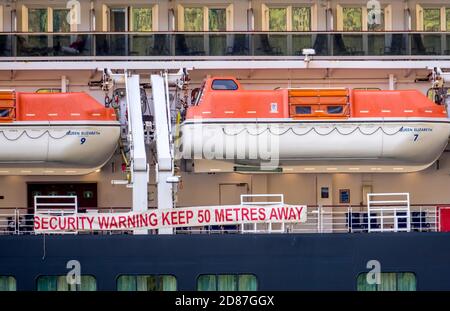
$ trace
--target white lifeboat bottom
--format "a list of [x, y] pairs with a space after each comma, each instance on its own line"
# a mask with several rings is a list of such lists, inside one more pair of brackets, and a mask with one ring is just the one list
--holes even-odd
[[120, 123], [113, 121], [73, 121], [69, 124], [65, 121], [48, 122], [44, 121], [34, 122], [16, 122], [5, 124], [0, 124], [0, 175], [81, 175], [90, 173], [102, 167], [111, 157], [116, 149], [120, 133]]
[[438, 159], [446, 147], [450, 133], [450, 120], [446, 118], [409, 118], [401, 119], [387, 118], [377, 120], [367, 119], [328, 120], [321, 121], [305, 120], [264, 120], [260, 119], [246, 120], [241, 119], [231, 120], [216, 119], [188, 120], [181, 125], [178, 157], [187, 160], [186, 170], [197, 172], [263, 172], [306, 173], [323, 173], [344, 172], [348, 173], [407, 172], [419, 171], [428, 167]]

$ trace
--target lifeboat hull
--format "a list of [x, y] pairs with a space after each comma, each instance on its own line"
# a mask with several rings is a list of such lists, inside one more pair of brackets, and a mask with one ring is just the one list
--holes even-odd
[[258, 120], [217, 120], [187, 121], [182, 124], [179, 142], [179, 158], [196, 161], [195, 172], [220, 171], [236, 171], [237, 166], [249, 167], [258, 166], [267, 168], [274, 167], [284, 167], [283, 172], [328, 172], [332, 171], [347, 172], [411, 172], [425, 169], [437, 160], [447, 145], [450, 134], [450, 121], [446, 118], [428, 120], [424, 119], [387, 119], [380, 120], [359, 120], [332, 121]]
[[6, 124], [0, 124], [0, 175], [80, 175], [92, 172], [103, 166], [110, 158], [116, 149], [120, 133], [120, 124], [115, 121], [93, 121], [85, 122], [73, 121], [69, 124], [63, 121], [57, 122], [40, 121], [38, 122], [17, 122]]

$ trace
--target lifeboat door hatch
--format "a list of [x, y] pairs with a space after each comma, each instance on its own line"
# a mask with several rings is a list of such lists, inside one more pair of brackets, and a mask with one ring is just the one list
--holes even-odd
[[347, 118], [350, 116], [349, 89], [291, 89], [288, 91], [289, 97], [289, 113], [291, 117], [295, 119], [308, 118]]

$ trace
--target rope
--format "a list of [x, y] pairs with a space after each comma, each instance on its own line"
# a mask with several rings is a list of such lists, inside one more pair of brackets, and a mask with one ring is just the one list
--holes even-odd
[[27, 130], [23, 130], [23, 131], [21, 134], [14, 138], [11, 138], [6, 135], [5, 131], [1, 130], [0, 131], [0, 132], [6, 140], [11, 141], [15, 141], [19, 140], [22, 136], [26, 135], [29, 138], [33, 140], [39, 139], [45, 135], [46, 134], [51, 138], [57, 140], [59, 140], [67, 136], [67, 132], [66, 132], [60, 137], [53, 136], [49, 130], [45, 130], [42, 134], [39, 135], [34, 137], [30, 135], [29, 135]]
[[304, 136], [308, 134], [313, 131], [317, 134], [321, 136], [327, 136], [335, 132], [341, 135], [346, 136], [350, 135], [358, 131], [363, 135], [368, 136], [373, 135], [380, 130], [386, 135], [391, 136], [395, 135], [400, 132], [403, 127], [401, 127], [396, 131], [392, 133], [386, 132], [381, 126], [377, 127], [374, 131], [370, 133], [366, 133], [361, 130], [360, 125], [355, 128], [347, 133], [341, 132], [340, 128], [335, 127], [326, 133], [321, 133], [314, 127], [310, 128], [310, 129], [303, 133], [297, 133], [292, 126], [288, 128], [288, 129], [284, 131], [279, 133], [275, 133], [272, 129], [268, 127], [258, 133], [251, 133], [248, 128], [244, 128], [236, 133], [230, 133], [225, 130], [225, 128], [222, 128], [223, 133], [228, 136], [237, 136], [241, 134], [246, 131], [248, 135], [255, 136], [259, 136], [263, 134], [268, 131], [271, 135], [281, 136], [285, 134], [290, 131], [297, 136]]

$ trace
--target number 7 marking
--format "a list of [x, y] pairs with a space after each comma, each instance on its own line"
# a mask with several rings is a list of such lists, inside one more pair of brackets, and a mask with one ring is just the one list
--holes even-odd
[[419, 134], [414, 134], [414, 141], [417, 141], [419, 136]]

